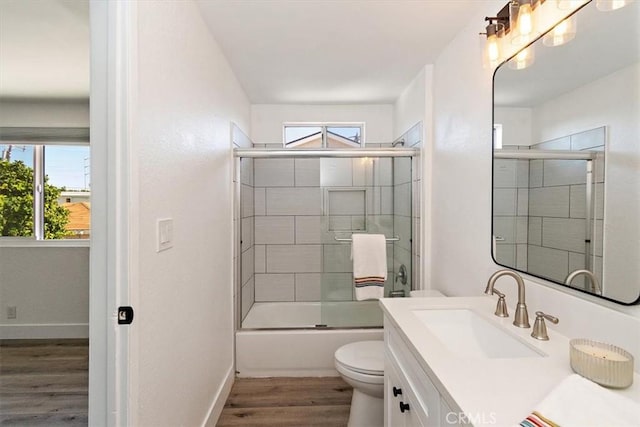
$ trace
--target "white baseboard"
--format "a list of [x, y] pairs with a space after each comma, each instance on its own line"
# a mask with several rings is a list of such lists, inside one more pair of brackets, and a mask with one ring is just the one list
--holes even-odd
[[77, 338], [89, 338], [89, 327], [88, 323], [74, 323], [72, 324], [6, 324], [0, 325], [0, 339], [54, 339]]
[[231, 391], [235, 378], [235, 371], [232, 365], [229, 369], [224, 380], [218, 389], [215, 395], [207, 415], [202, 425], [204, 427], [215, 427], [228, 397]]

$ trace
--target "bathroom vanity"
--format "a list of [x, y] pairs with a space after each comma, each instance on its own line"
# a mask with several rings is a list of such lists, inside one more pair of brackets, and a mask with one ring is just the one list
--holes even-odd
[[[457, 298], [396, 298], [379, 300], [384, 313], [385, 368], [385, 426], [432, 426], [475, 425], [516, 426], [564, 379], [572, 373], [569, 357], [569, 339], [549, 328], [549, 341], [540, 341], [531, 337], [531, 328], [519, 328], [512, 325], [513, 318], [500, 318], [493, 315], [496, 299], [484, 296]], [[627, 389], [614, 391], [640, 403], [640, 377], [635, 373], [634, 384]]]

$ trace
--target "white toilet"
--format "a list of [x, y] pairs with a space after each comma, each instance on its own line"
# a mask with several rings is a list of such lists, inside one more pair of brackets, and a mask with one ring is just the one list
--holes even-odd
[[[353, 387], [353, 392], [348, 427], [375, 427], [384, 425], [384, 341], [363, 341], [346, 344], [335, 351], [335, 367], [345, 381]], [[445, 297], [441, 292], [433, 290], [426, 290], [422, 291], [411, 291], [411, 297]]]
[[339, 348], [335, 353], [335, 367], [345, 381], [353, 387], [353, 392], [348, 427], [370, 427], [383, 426], [384, 416], [383, 398], [384, 394], [384, 341], [377, 341], [363, 341], [347, 344]]

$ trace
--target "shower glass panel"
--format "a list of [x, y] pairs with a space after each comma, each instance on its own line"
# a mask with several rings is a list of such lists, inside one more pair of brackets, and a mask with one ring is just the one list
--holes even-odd
[[[353, 282], [353, 266], [351, 258], [351, 243], [335, 239], [350, 239], [353, 233], [383, 234], [388, 238], [398, 237], [399, 241], [391, 241], [386, 244], [387, 260], [387, 278], [384, 288], [384, 295], [389, 296], [391, 291], [405, 289], [407, 294], [410, 286], [411, 258], [411, 158], [325, 158], [319, 159], [320, 183], [323, 202], [320, 224], [322, 236], [322, 271], [320, 275], [321, 319], [320, 325], [328, 327], [382, 327], [382, 313], [376, 301], [356, 301]], [[406, 284], [395, 280], [395, 272], [399, 271], [400, 265], [404, 265], [407, 277]]]
[[[337, 328], [382, 327], [382, 313], [377, 301], [355, 301], [350, 242], [341, 242], [335, 239], [350, 239], [353, 233], [384, 234], [386, 238], [398, 238], [387, 243], [387, 278], [384, 289], [385, 298], [393, 291], [403, 291], [408, 296], [412, 281], [412, 157], [340, 157], [282, 156], [274, 157], [240, 158], [237, 163], [236, 194], [239, 201], [236, 211], [238, 244], [235, 256], [238, 261], [236, 270], [239, 319], [242, 329], [307, 328], [324, 327]], [[397, 277], [402, 265], [406, 279]]]

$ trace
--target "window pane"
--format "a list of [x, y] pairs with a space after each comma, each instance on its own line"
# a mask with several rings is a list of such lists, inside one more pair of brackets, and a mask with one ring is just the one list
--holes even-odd
[[45, 239], [88, 239], [90, 235], [90, 219], [91, 215], [90, 194], [90, 148], [86, 146], [65, 146], [56, 145], [45, 147], [44, 165], [45, 175], [45, 214], [44, 223]]
[[334, 148], [357, 147], [361, 145], [361, 126], [340, 126], [338, 127], [327, 127], [327, 145]]
[[322, 128], [319, 126], [285, 126], [285, 146], [310, 147], [322, 147]]
[[0, 144], [1, 159], [0, 164], [0, 226], [1, 236], [16, 236], [30, 237], [34, 235], [33, 211], [33, 188], [34, 184], [33, 161], [33, 147], [28, 145]]

